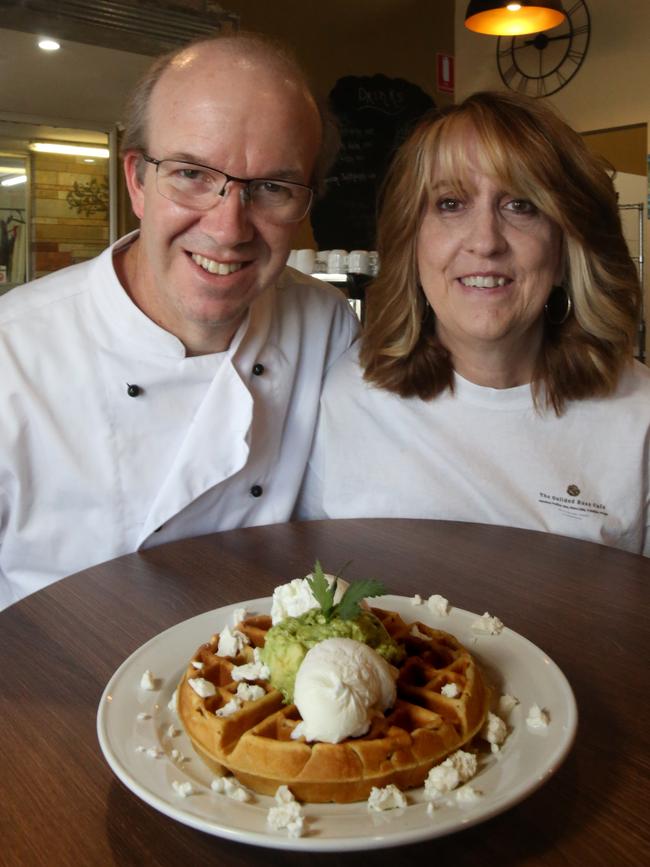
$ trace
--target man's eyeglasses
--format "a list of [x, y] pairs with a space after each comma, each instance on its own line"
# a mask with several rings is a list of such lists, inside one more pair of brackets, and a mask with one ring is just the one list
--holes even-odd
[[242, 184], [240, 195], [243, 202], [262, 218], [274, 223], [285, 223], [298, 222], [306, 216], [312, 204], [313, 190], [307, 185], [278, 179], [264, 178], [245, 179], [232, 176], [214, 168], [181, 160], [167, 159], [157, 160], [143, 153], [143, 159], [156, 167], [156, 183], [158, 192], [164, 197], [179, 205], [198, 210], [210, 210], [219, 198], [225, 196], [227, 185], [232, 182]]

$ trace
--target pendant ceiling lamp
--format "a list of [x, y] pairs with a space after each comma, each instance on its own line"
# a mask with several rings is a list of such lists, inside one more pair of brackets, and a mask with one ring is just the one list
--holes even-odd
[[465, 25], [468, 29], [478, 33], [501, 36], [514, 36], [541, 32], [557, 26], [563, 22], [566, 17], [561, 0], [521, 0], [521, 2], [509, 2], [509, 0], [470, 0], [465, 17]]

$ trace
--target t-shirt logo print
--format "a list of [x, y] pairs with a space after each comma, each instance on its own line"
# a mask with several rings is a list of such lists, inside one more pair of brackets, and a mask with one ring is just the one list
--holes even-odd
[[567, 493], [571, 496], [576, 497], [580, 495], [580, 490], [578, 486], [574, 484], [570, 484], [567, 488]]

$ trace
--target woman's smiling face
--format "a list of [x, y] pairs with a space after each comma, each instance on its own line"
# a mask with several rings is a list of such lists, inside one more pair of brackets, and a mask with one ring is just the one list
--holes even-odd
[[562, 241], [560, 228], [530, 201], [507, 189], [501, 181], [489, 174], [475, 161], [464, 173], [463, 184], [452, 178], [434, 177], [431, 194], [419, 230], [416, 249], [419, 277], [425, 295], [435, 313], [437, 334], [452, 356], [456, 368], [461, 374], [463, 354], [502, 351], [504, 358], [518, 358], [523, 366], [531, 369], [516, 376], [529, 382], [542, 335], [544, 305], [554, 284], [561, 281]]

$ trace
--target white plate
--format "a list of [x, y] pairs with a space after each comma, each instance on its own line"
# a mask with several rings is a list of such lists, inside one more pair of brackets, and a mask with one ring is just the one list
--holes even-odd
[[[347, 805], [319, 804], [305, 805], [306, 834], [298, 839], [268, 828], [265, 817], [274, 799], [256, 794], [253, 803], [240, 803], [210, 790], [212, 774], [195, 754], [174, 713], [167, 707], [176, 686], [196, 648], [231, 621], [236, 608], [246, 607], [248, 613], [267, 613], [270, 609], [269, 597], [228, 606], [193, 617], [161, 633], [133, 653], [112, 676], [100, 701], [97, 723], [98, 738], [106, 760], [119, 779], [142, 800], [168, 816], [194, 828], [235, 841], [275, 848], [308, 851], [350, 851], [407, 844], [456, 832], [501, 813], [531, 794], [556, 771], [572, 745], [578, 721], [574, 695], [563, 673], [546, 654], [522, 636], [506, 628], [498, 635], [479, 634], [470, 628], [477, 615], [453, 607], [448, 616], [434, 616], [425, 605], [414, 607], [408, 597], [384, 596], [380, 606], [398, 612], [408, 621], [418, 620], [456, 635], [479, 660], [490, 684], [499, 692], [516, 696], [520, 702], [507, 719], [510, 732], [500, 754], [482, 753], [472, 786], [483, 793], [477, 802], [462, 807], [452, 798], [429, 816], [421, 788], [407, 793], [408, 807], [379, 813], [368, 810], [366, 802]], [[531, 705], [537, 704], [550, 713], [550, 724], [543, 730], [530, 729], [525, 720]], [[157, 679], [157, 691], [148, 691], [139, 687], [142, 674], [149, 668]], [[172, 781], [191, 782], [195, 793], [184, 798], [174, 792]], [[154, 759], [140, 747], [158, 749], [162, 754]], [[172, 750], [177, 750], [185, 759], [172, 759]]]

